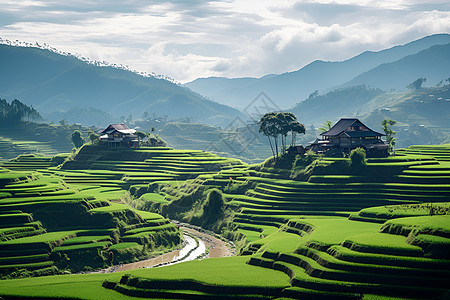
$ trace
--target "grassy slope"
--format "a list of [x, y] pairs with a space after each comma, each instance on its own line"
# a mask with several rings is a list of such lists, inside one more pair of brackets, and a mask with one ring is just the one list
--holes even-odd
[[[247, 257], [234, 257], [228, 258], [211, 259], [184, 263], [162, 268], [126, 271], [127, 274], [138, 277], [147, 278], [157, 278], [160, 280], [174, 280], [178, 281], [187, 280], [192, 280], [211, 285], [247, 286], [266, 287], [285, 287], [289, 285], [289, 278], [282, 273], [245, 264], [248, 259]], [[103, 280], [118, 281], [125, 273], [125, 271], [111, 274], [100, 274], [57, 276], [39, 278], [23, 279], [4, 281], [0, 287], [0, 296], [16, 295], [19, 289], [22, 296], [46, 297], [79, 297], [85, 299], [116, 299], [127, 298], [116, 292], [101, 287]]]

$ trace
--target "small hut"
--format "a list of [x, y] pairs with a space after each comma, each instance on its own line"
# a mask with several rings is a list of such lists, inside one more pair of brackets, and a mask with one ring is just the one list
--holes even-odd
[[111, 124], [105, 129], [97, 132], [101, 135], [99, 139], [101, 143], [104, 143], [108, 145], [108, 147], [135, 147], [139, 145], [138, 138], [135, 134], [137, 130], [131, 129], [125, 124], [121, 123], [122, 124]]

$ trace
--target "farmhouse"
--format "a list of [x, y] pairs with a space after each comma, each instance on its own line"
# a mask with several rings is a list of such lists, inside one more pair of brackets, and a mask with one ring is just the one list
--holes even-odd
[[122, 124], [111, 124], [105, 129], [97, 132], [101, 135], [99, 139], [101, 143], [104, 143], [108, 145], [108, 147], [120, 147], [118, 146], [133, 147], [138, 146], [138, 137], [134, 133], [137, 131], [134, 129], [130, 129], [126, 124], [120, 123]]
[[342, 118], [329, 130], [321, 134], [321, 137], [312, 143], [309, 147], [311, 150], [331, 156], [341, 156], [343, 152], [347, 154], [353, 149], [360, 147], [365, 149], [368, 157], [384, 157], [388, 156], [388, 145], [380, 138], [386, 135], [375, 131], [374, 131], [355, 118]]

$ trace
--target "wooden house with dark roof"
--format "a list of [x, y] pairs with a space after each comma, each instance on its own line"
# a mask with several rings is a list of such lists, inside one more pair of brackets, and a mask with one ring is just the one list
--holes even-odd
[[353, 149], [360, 147], [365, 149], [368, 157], [386, 157], [388, 154], [388, 145], [380, 138], [386, 135], [375, 131], [368, 127], [359, 120], [355, 118], [342, 118], [329, 130], [321, 134], [321, 138], [312, 143], [309, 148], [317, 152], [326, 153], [327, 155], [338, 156], [342, 155], [342, 153], [348, 153]]
[[138, 137], [134, 133], [137, 131], [134, 129], [130, 129], [126, 124], [120, 123], [122, 124], [111, 124], [105, 129], [97, 132], [101, 135], [99, 139], [101, 143], [105, 143], [110, 147], [126, 146], [127, 147], [134, 147], [138, 146], [139, 142], [138, 141]]

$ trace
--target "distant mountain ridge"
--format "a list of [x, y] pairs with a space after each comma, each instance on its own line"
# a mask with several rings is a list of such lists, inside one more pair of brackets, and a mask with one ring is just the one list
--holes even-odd
[[190, 118], [197, 121], [220, 125], [228, 124], [231, 120], [242, 114], [238, 111], [222, 104], [209, 100], [187, 88], [175, 84], [164, 79], [152, 77], [145, 77], [130, 71], [109, 66], [97, 66], [80, 60], [73, 56], [66, 56], [44, 49], [29, 47], [19, 47], [0, 44], [0, 65], [2, 69], [0, 76], [0, 97], [8, 99], [18, 99], [27, 104], [32, 105], [42, 113], [48, 113], [82, 107], [90, 107], [101, 110], [116, 117], [132, 115], [136, 118], [141, 116], [145, 112], [162, 116], [167, 115], [171, 118]]
[[353, 86], [363, 84], [370, 84], [378, 88], [389, 90], [394, 86], [406, 88], [408, 84], [420, 77], [426, 78], [428, 84], [435, 85], [441, 80], [450, 77], [450, 43], [442, 45], [436, 45], [421, 51], [413, 55], [409, 55], [391, 63], [385, 63], [359, 75], [346, 83], [342, 86]]
[[[263, 90], [281, 109], [290, 108], [316, 90], [323, 92], [339, 86], [348, 86], [347, 83], [359, 75], [386, 63], [392, 63], [436, 45], [444, 45], [450, 43], [450, 34], [436, 34], [402, 45], [376, 52], [367, 51], [347, 60], [336, 62], [315, 61], [296, 71], [259, 78], [236, 78], [232, 79], [216, 77], [212, 78], [200, 78], [184, 85], [201, 94], [228, 105], [240, 108], [244, 107]], [[388, 88], [403, 89], [406, 87], [395, 85]], [[358, 81], [358, 84], [372, 84], [369, 82]], [[218, 89], [220, 81], [222, 81], [223, 89]], [[420, 76], [412, 73], [411, 76]]]

